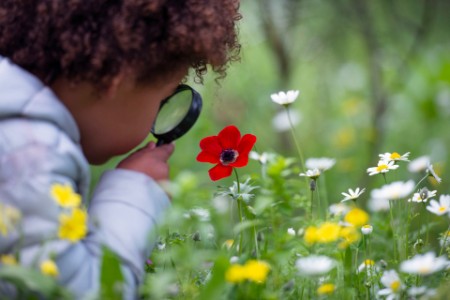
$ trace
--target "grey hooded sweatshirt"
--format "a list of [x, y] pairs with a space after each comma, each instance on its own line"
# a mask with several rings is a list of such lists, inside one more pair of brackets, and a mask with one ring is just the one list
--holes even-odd
[[[144, 275], [144, 265], [154, 243], [154, 229], [164, 211], [169, 205], [169, 198], [156, 182], [144, 174], [128, 170], [116, 169], [105, 172], [93, 192], [92, 199], [87, 199], [90, 180], [90, 168], [80, 146], [80, 134], [74, 119], [66, 108], [58, 99], [54, 93], [34, 76], [0, 56], [0, 203], [14, 207], [20, 210], [22, 217], [16, 229], [10, 230], [6, 235], [0, 234], [0, 255], [20, 251], [20, 265], [36, 267], [37, 263], [53, 256], [59, 270], [58, 281], [65, 286], [79, 299], [96, 295], [99, 289], [102, 252], [105, 246], [112, 250], [121, 260], [121, 269], [125, 279], [124, 299], [135, 299], [137, 295], [137, 288]], [[86, 238], [75, 243], [57, 238], [61, 209], [50, 194], [51, 186], [56, 183], [71, 185], [76, 192], [82, 195], [84, 205], [88, 207], [89, 221], [89, 231]], [[0, 286], [0, 296], [9, 292]]]

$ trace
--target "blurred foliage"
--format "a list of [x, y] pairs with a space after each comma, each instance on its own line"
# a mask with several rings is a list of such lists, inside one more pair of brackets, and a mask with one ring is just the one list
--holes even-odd
[[[171, 158], [172, 178], [184, 170], [195, 172], [207, 185], [206, 167], [194, 161], [199, 150], [198, 143], [202, 137], [214, 134], [226, 125], [235, 124], [244, 133], [253, 133], [259, 138], [255, 149], [262, 151], [274, 150], [288, 156], [295, 156], [295, 148], [288, 133], [275, 131], [271, 121], [280, 108], [270, 100], [270, 95], [280, 90], [295, 89], [300, 90], [300, 97], [292, 107], [302, 116], [296, 129], [305, 157], [335, 157], [338, 161], [337, 167], [327, 175], [327, 187], [331, 195], [337, 195], [354, 181], [365, 186], [371, 186], [365, 173], [365, 168], [376, 164], [377, 153], [396, 151], [402, 153], [410, 151], [412, 157], [430, 155], [433, 163], [438, 163], [438, 172], [445, 178], [450, 176], [448, 165], [450, 138], [447, 129], [450, 124], [450, 19], [446, 13], [450, 8], [449, 1], [368, 1], [346, 0], [328, 1], [306, 0], [248, 0], [241, 3], [242, 20], [239, 27], [242, 46], [241, 62], [232, 64], [225, 79], [216, 84], [214, 74], [209, 74], [201, 86], [191, 78], [186, 81], [201, 93], [204, 101], [204, 108], [199, 120], [192, 130], [176, 142], [178, 149]], [[94, 168], [94, 182], [103, 169], [114, 167], [117, 159], [105, 166]], [[436, 187], [441, 192], [450, 191], [447, 184]]]
[[[450, 19], [450, 1], [432, 1], [288, 0], [246, 0], [241, 3], [242, 20], [240, 24], [241, 62], [231, 65], [227, 77], [217, 85], [213, 74], [209, 74], [202, 86], [190, 77], [187, 82], [200, 92], [204, 101], [204, 109], [199, 120], [192, 130], [175, 143], [177, 149], [170, 160], [174, 204], [161, 231], [160, 251], [154, 251], [155, 264], [150, 269], [158, 271], [158, 276], [149, 276], [142, 292], [149, 299], [190, 298], [218, 299], [217, 294], [234, 296], [234, 287], [223, 285], [223, 278], [218, 278], [228, 266], [228, 253], [223, 239], [232, 237], [241, 229], [231, 225], [237, 223], [236, 207], [223, 205], [213, 194], [232, 185], [233, 177], [212, 184], [207, 175], [208, 165], [196, 163], [195, 158], [199, 151], [198, 143], [205, 136], [214, 135], [226, 125], [233, 124], [239, 127], [242, 133], [251, 133], [259, 137], [255, 148], [259, 152], [275, 152], [281, 154], [265, 173], [266, 178], [259, 178], [261, 164], [251, 160], [245, 171], [259, 188], [251, 206], [255, 214], [264, 220], [270, 220], [271, 227], [258, 224], [258, 238], [265, 252], [264, 258], [270, 262], [287, 261], [289, 267], [273, 264], [272, 288], [285, 286], [276, 292], [268, 286], [260, 299], [295, 299], [299, 297], [292, 288], [299, 280], [290, 277], [296, 254], [307, 255], [308, 250], [285, 234], [288, 224], [298, 227], [305, 225], [302, 216], [309, 195], [303, 192], [308, 187], [297, 175], [300, 170], [290, 132], [277, 131], [271, 121], [282, 108], [271, 101], [270, 95], [281, 90], [300, 90], [300, 96], [290, 108], [300, 114], [301, 118], [296, 130], [305, 157], [331, 157], [337, 160], [336, 166], [319, 179], [329, 205], [342, 199], [340, 193], [357, 186], [369, 189], [384, 184], [382, 176], [367, 177], [366, 169], [376, 165], [379, 152], [411, 152], [411, 159], [428, 154], [443, 182], [438, 186], [434, 180], [425, 181], [425, 185], [441, 194], [450, 194], [449, 179], [450, 111]], [[185, 215], [191, 209], [201, 207], [210, 209], [212, 223], [200, 221], [195, 215]], [[402, 168], [388, 176], [390, 182], [411, 177], [417, 182], [420, 178]], [[431, 240], [435, 240], [446, 224], [434, 218], [430, 220]], [[373, 238], [380, 248], [389, 247], [392, 234]], [[385, 218], [374, 217], [373, 227], [388, 231]], [[119, 158], [105, 166], [93, 168], [95, 182], [103, 169], [114, 167]], [[355, 289], [341, 290], [337, 297], [355, 297]], [[369, 199], [368, 191], [362, 197], [363, 202]], [[415, 220], [418, 233], [422, 222]], [[385, 252], [379, 252], [377, 259], [382, 259]], [[212, 265], [220, 271], [211, 272]], [[243, 262], [250, 257], [239, 257]], [[249, 293], [254, 287], [247, 286]]]

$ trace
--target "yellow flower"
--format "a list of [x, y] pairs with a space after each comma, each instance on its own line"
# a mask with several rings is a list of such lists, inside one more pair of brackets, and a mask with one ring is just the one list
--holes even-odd
[[265, 282], [266, 279], [270, 269], [269, 265], [266, 262], [254, 260], [250, 260], [244, 265], [246, 277], [249, 280], [254, 282], [261, 283]]
[[19, 222], [21, 218], [21, 212], [16, 208], [10, 205], [0, 203], [0, 234], [4, 236], [8, 235], [9, 231], [14, 229], [14, 228]]
[[234, 283], [239, 283], [245, 280], [246, 278], [246, 270], [244, 266], [237, 264], [232, 264], [228, 269], [225, 274], [225, 278], [227, 282]]
[[59, 275], [59, 271], [57, 265], [51, 260], [44, 260], [40, 265], [40, 269], [42, 273], [48, 276], [55, 277], [55, 278]]
[[17, 265], [17, 261], [15, 257], [15, 256], [9, 254], [5, 254], [0, 256], [0, 263], [4, 265]]
[[71, 215], [61, 214], [59, 218], [60, 224], [58, 234], [58, 238], [70, 240], [72, 242], [76, 242], [81, 239], [84, 238], [87, 232], [87, 221], [88, 217], [86, 212], [83, 210], [78, 208], [74, 208]]
[[341, 226], [336, 223], [329, 222], [325, 222], [318, 228], [316, 233], [317, 237], [317, 242], [322, 243], [328, 243], [336, 241], [339, 237], [339, 233], [341, 228]]
[[349, 227], [343, 227], [340, 232], [340, 237], [344, 240], [337, 246], [342, 249], [348, 248], [347, 247], [351, 244], [356, 242], [360, 239], [360, 235], [359, 231], [357, 231], [355, 227], [351, 226]]
[[60, 206], [65, 207], [78, 207], [81, 203], [81, 196], [73, 191], [72, 186], [68, 184], [54, 184], [51, 188], [51, 194], [54, 199]]
[[369, 215], [363, 210], [358, 208], [352, 208], [346, 215], [344, 219], [346, 222], [351, 224], [357, 227], [360, 227], [368, 223], [369, 219]]
[[305, 231], [304, 235], [304, 239], [306, 243], [310, 244], [314, 244], [317, 240], [317, 228], [313, 226], [309, 226]]
[[245, 265], [235, 264], [231, 265], [228, 269], [225, 274], [225, 278], [227, 282], [234, 283], [239, 283], [245, 280], [249, 280], [258, 283], [264, 283], [270, 270], [270, 266], [266, 262], [254, 260], [249, 260]]
[[322, 295], [328, 295], [332, 294], [335, 290], [335, 285], [331, 283], [327, 283], [320, 285], [317, 290], [317, 294]]
[[230, 250], [234, 243], [234, 240], [233, 239], [229, 239], [227, 240], [223, 243], [223, 247], [224, 246], [229, 250]]

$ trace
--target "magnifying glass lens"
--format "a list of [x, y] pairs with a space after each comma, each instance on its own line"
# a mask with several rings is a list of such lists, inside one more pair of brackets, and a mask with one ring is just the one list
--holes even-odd
[[159, 135], [164, 134], [169, 132], [179, 125], [186, 116], [187, 115], [192, 104], [192, 92], [189, 90], [185, 90], [178, 92], [168, 99], [165, 101], [167, 101], [161, 108], [158, 114], [154, 124], [154, 133]]
[[151, 131], [158, 140], [157, 145], [169, 143], [185, 134], [195, 123], [200, 113], [202, 106], [202, 100], [200, 94], [187, 85], [181, 84], [177, 88], [174, 94], [162, 102], [157, 116]]

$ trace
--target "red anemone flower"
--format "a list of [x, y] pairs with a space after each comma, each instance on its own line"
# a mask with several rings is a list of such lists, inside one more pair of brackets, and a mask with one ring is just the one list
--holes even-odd
[[234, 168], [245, 167], [248, 163], [248, 156], [256, 141], [256, 136], [249, 134], [245, 134], [241, 139], [241, 134], [237, 127], [230, 125], [221, 130], [217, 136], [210, 136], [205, 138], [200, 141], [200, 147], [202, 151], [197, 155], [197, 161], [211, 163], [217, 165], [209, 170], [209, 177], [214, 181], [230, 176]]

